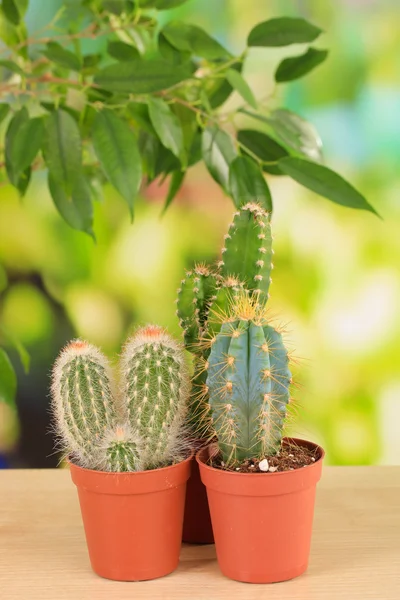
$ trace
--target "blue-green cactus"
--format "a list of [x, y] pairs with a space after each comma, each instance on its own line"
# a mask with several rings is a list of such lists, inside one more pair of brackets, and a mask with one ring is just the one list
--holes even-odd
[[220, 331], [212, 341], [208, 362], [206, 385], [208, 389], [212, 420], [212, 424], [218, 440], [218, 444], [225, 464], [231, 465], [244, 460], [274, 454], [279, 450], [283, 433], [284, 420], [290, 396], [289, 391], [291, 380], [288, 354], [282, 341], [281, 333], [269, 324], [265, 304], [259, 302], [258, 295], [243, 292], [232, 304], [229, 317], [222, 321]]

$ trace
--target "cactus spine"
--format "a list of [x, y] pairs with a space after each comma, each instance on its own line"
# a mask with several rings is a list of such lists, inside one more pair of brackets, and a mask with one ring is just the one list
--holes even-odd
[[175, 460], [180, 453], [183, 440], [183, 426], [186, 414], [189, 382], [182, 349], [161, 327], [149, 326], [139, 330], [127, 343], [122, 354], [122, 380], [127, 418], [132, 428], [136, 428], [143, 441], [144, 462], [149, 468]]
[[57, 427], [62, 444], [67, 447], [77, 462], [84, 465], [89, 462], [96, 446], [100, 441], [107, 427], [112, 425], [116, 418], [115, 406], [111, 390], [108, 363], [103, 354], [95, 347], [81, 340], [73, 340], [61, 353], [54, 366], [52, 386], [53, 410]]
[[258, 294], [245, 292], [233, 302], [229, 317], [222, 322], [220, 331], [217, 335], [211, 347], [206, 385], [209, 391], [209, 403], [211, 407], [213, 425], [224, 462], [228, 465], [254, 457], [262, 458], [266, 455], [275, 454], [280, 448], [284, 420], [289, 399], [289, 386], [291, 382], [288, 355], [282, 341], [281, 333], [269, 325], [264, 304], [259, 301]]

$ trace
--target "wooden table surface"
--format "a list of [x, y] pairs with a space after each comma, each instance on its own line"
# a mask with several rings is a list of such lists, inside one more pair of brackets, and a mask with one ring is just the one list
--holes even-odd
[[269, 585], [256, 585], [233, 582], [223, 577], [218, 569], [214, 546], [183, 546], [179, 569], [170, 576], [148, 582], [130, 583], [113, 582], [99, 578], [90, 570], [76, 492], [67, 470], [36, 470], [0, 471], [0, 600], [122, 600], [126, 599], [173, 600], [185, 599], [224, 600], [282, 599], [297, 600], [396, 600], [400, 600], [400, 467], [325, 467], [318, 489], [312, 550], [308, 572], [293, 581]]

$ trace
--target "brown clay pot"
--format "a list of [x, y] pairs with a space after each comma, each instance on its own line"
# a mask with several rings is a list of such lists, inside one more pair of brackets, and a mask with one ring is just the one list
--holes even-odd
[[152, 579], [164, 576], [175, 570], [178, 564], [181, 544], [186, 484], [190, 473], [192, 456], [177, 464], [169, 467], [132, 473], [114, 473], [95, 471], [82, 468], [70, 463], [71, 476], [78, 490], [79, 499], [91, 564], [95, 573], [105, 578], [122, 581], [135, 581]]
[[199, 451], [196, 457], [200, 470], [202, 481], [206, 486], [215, 540], [218, 563], [223, 574], [232, 579], [244, 582], [259, 583], [271, 583], [291, 579], [301, 574], [307, 569], [310, 547], [316, 485], [320, 478], [324, 453], [322, 448], [310, 442], [290, 437], [289, 441], [318, 451], [319, 457], [312, 465], [293, 471], [269, 473], [235, 473], [214, 468], [206, 464], [210, 457], [217, 452], [216, 447], [210, 446]]
[[191, 468], [191, 474], [187, 484], [184, 517], [182, 540], [184, 542], [194, 544], [210, 544], [214, 543], [213, 533], [209, 509], [206, 489], [201, 480], [199, 469], [196, 459], [193, 456]]

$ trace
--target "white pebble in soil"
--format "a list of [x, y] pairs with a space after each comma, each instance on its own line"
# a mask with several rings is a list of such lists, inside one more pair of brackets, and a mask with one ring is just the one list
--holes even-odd
[[269, 468], [269, 472], [276, 472], [278, 469], [278, 467], [276, 467], [270, 466]]
[[260, 471], [265, 472], [267, 472], [269, 469], [269, 464], [267, 459], [264, 459], [259, 462], [259, 467]]

